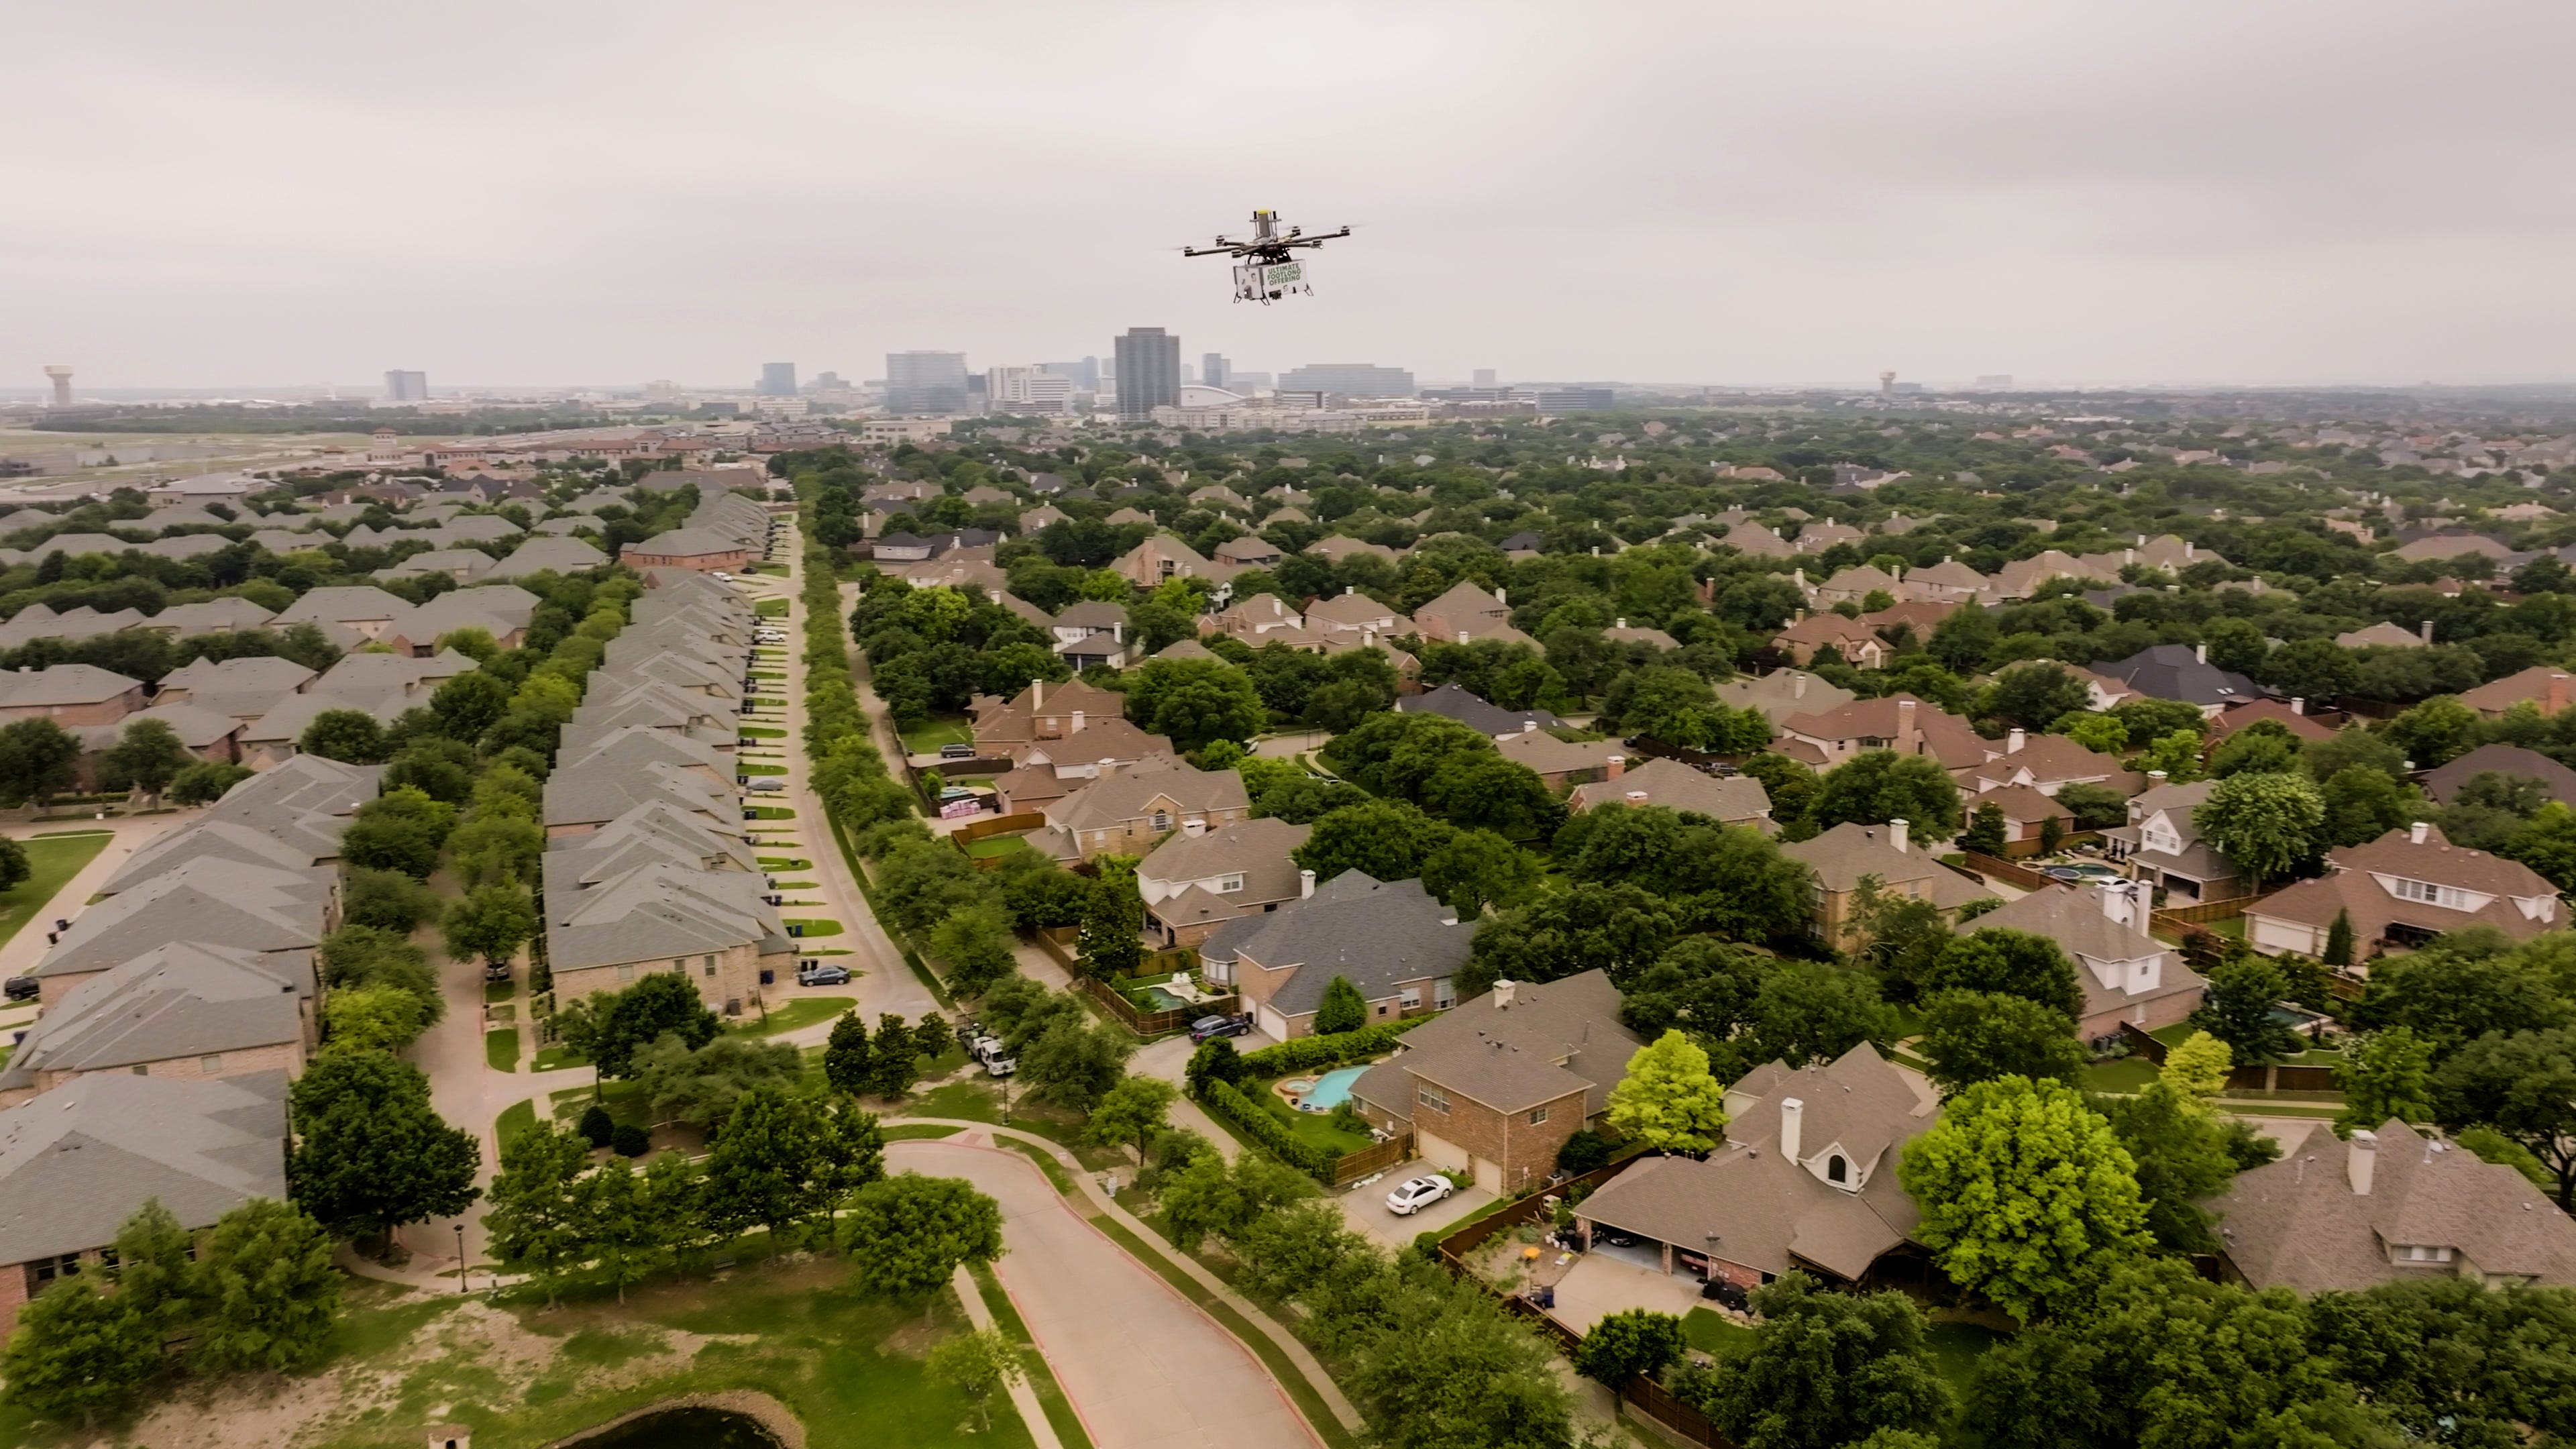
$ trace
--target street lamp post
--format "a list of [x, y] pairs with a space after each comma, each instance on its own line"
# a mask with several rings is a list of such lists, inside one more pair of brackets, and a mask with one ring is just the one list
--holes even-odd
[[460, 1295], [467, 1294], [467, 1274], [468, 1266], [465, 1253], [464, 1230], [460, 1220], [454, 1227], [457, 1241], [457, 1253], [459, 1264]]

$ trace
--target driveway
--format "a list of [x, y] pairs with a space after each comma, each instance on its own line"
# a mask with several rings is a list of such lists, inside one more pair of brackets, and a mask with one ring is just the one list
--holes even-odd
[[1476, 1186], [1465, 1187], [1409, 1216], [1398, 1216], [1386, 1206], [1387, 1195], [1397, 1184], [1414, 1177], [1434, 1174], [1436, 1170], [1431, 1163], [1418, 1159], [1391, 1169], [1373, 1182], [1340, 1193], [1335, 1200], [1351, 1226], [1377, 1240], [1395, 1247], [1409, 1246], [1420, 1233], [1441, 1230], [1491, 1207], [1498, 1200], [1496, 1195]]
[[1578, 1332], [1587, 1332], [1593, 1323], [1609, 1314], [1638, 1307], [1681, 1316], [1703, 1305], [1699, 1297], [1701, 1283], [1689, 1274], [1667, 1275], [1657, 1266], [1648, 1266], [1597, 1250], [1580, 1256], [1555, 1282], [1555, 1306], [1550, 1316]]
[[966, 1179], [1001, 1203], [1007, 1252], [994, 1268], [1098, 1449], [1182, 1449], [1221, 1443], [1233, 1449], [1319, 1449], [1318, 1440], [1251, 1352], [1079, 1216], [1026, 1157], [987, 1145], [984, 1133], [971, 1132], [955, 1138], [888, 1143], [888, 1168]]

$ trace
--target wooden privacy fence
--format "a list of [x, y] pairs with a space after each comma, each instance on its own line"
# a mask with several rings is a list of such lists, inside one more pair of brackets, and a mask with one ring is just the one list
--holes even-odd
[[2028, 890], [2037, 890], [2063, 883], [2032, 868], [2000, 858], [1973, 851], [1962, 851], [1964, 858], [1969, 867], [1983, 876]]
[[949, 837], [961, 847], [992, 836], [1036, 829], [1045, 824], [1045, 816], [1036, 812], [1023, 812], [969, 821], [956, 827]]
[[[2034, 856], [2043, 852], [2039, 836], [2035, 833], [2026, 838], [2005, 842], [2005, 858]], [[2099, 831], [2069, 831], [2061, 837], [2058, 849], [2065, 849], [2084, 843], [2098, 842], [2101, 837]]]
[[1633, 1376], [1621, 1389], [1620, 1398], [1626, 1406], [1682, 1440], [1714, 1449], [1735, 1449], [1734, 1442], [1717, 1430], [1704, 1413], [1681, 1400], [1646, 1376]]
[[[2336, 1090], [2335, 1070], [2332, 1066], [2285, 1064], [2258, 1065], [2250, 1064], [2232, 1068], [2222, 1089], [2232, 1091], [2326, 1092]], [[2130, 1046], [2132, 1056], [2162, 1066], [2170, 1049], [2134, 1024], [2122, 1022], [2118, 1033]]]
[[1482, 1218], [1476, 1220], [1443, 1237], [1439, 1243], [1442, 1256], [1454, 1271], [1465, 1272], [1464, 1255], [1498, 1234], [1547, 1214], [1546, 1197], [1567, 1195], [1580, 1186], [1588, 1192], [1613, 1179], [1642, 1157], [1630, 1156], [1558, 1184], [1547, 1185]]
[[1112, 1014], [1141, 1036], [1152, 1037], [1180, 1030], [1204, 1016], [1237, 1014], [1240, 998], [1230, 995], [1172, 1010], [1147, 1011], [1138, 1007], [1123, 994], [1095, 978], [1076, 974], [1074, 980], [1076, 988], [1108, 1008]]
[[1331, 1169], [1330, 1186], [1339, 1187], [1410, 1160], [1414, 1152], [1415, 1144], [1411, 1133], [1406, 1133], [1381, 1143], [1346, 1154], [1335, 1160]]
[[2184, 906], [2169, 906], [2154, 911], [2155, 924], [2177, 929], [2189, 925], [2240, 918], [2251, 905], [2265, 899], [2264, 895], [2248, 895], [2220, 901], [2202, 902]]

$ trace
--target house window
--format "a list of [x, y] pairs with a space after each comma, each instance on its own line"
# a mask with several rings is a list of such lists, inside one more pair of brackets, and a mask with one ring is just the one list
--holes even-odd
[[1421, 1105], [1443, 1113], [1451, 1111], [1449, 1101], [1444, 1092], [1427, 1085], [1423, 1085], [1418, 1088], [1418, 1100]]
[[1549, 1120], [1551, 1108], [1544, 1106], [1530, 1110], [1527, 1121], [1532, 1125], [1538, 1125], [1543, 1124]]
[[1245, 877], [1239, 873], [1219, 877], [1216, 888], [1217, 894], [1240, 893], [1245, 888]]
[[2401, 1249], [2399, 1256], [2401, 1261], [2412, 1262], [2450, 1262], [2453, 1250], [2446, 1246], [2408, 1245]]
[[1827, 1181], [1836, 1184], [1843, 1184], [1847, 1182], [1848, 1170], [1846, 1159], [1840, 1155], [1835, 1155], [1829, 1159], [1827, 1166]]
[[2400, 878], [2393, 881], [2393, 893], [2400, 899], [2435, 905], [2448, 909], [2464, 911], [2471, 909], [2468, 893], [2458, 889], [2415, 880]]
[[26, 1265], [31, 1286], [39, 1286], [50, 1283], [58, 1278], [76, 1276], [81, 1270], [80, 1254], [72, 1253], [32, 1260]]
[[1172, 816], [1166, 811], [1155, 811], [1150, 818], [1151, 828], [1157, 832], [1167, 831], [1172, 828]]
[[616, 980], [621, 984], [627, 984], [634, 981], [636, 973], [636, 967], [631, 964], [621, 964], [616, 967]]
[[132, 1074], [139, 1076], [149, 1075], [149, 1069], [148, 1064], [137, 1064], [131, 1068]]
[[1399, 997], [1399, 1004], [1403, 1010], [1412, 1010], [1419, 1007], [1421, 1000], [1420, 987], [1406, 987], [1401, 989]]

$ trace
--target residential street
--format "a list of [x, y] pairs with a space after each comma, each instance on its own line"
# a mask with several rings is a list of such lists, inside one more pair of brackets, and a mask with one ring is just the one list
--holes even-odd
[[964, 1178], [1002, 1204], [1007, 1252], [994, 1267], [1099, 1449], [1173, 1449], [1222, 1443], [1233, 1449], [1316, 1449], [1318, 1440], [1257, 1359], [1241, 1344], [1074, 1212], [1029, 1159], [986, 1144], [982, 1133], [971, 1132], [952, 1139], [901, 1141], [888, 1145], [889, 1169]]

